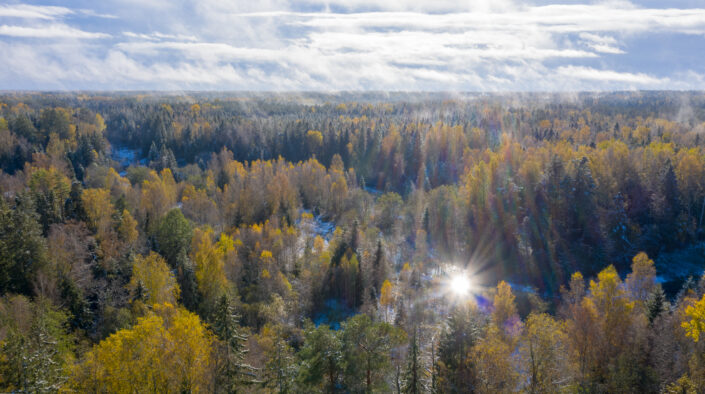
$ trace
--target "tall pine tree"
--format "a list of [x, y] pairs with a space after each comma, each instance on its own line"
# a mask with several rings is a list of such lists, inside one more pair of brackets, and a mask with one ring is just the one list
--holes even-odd
[[239, 318], [227, 296], [223, 295], [217, 302], [213, 316], [212, 329], [220, 340], [217, 346], [216, 388], [220, 392], [234, 393], [238, 391], [238, 387], [253, 382], [254, 368], [244, 362], [247, 351], [245, 344], [247, 337], [242, 331], [239, 325]]
[[416, 327], [414, 327], [413, 334], [409, 344], [409, 350], [407, 356], [407, 365], [404, 376], [404, 380], [402, 388], [402, 392], [406, 394], [419, 394], [426, 391], [423, 375], [425, 370], [421, 358]]

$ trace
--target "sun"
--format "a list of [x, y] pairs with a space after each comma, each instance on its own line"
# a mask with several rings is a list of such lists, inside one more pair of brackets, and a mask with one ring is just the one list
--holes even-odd
[[449, 283], [450, 289], [455, 295], [459, 296], [463, 296], [468, 294], [471, 287], [471, 283], [469, 279], [465, 274], [461, 273], [456, 273], [451, 279]]

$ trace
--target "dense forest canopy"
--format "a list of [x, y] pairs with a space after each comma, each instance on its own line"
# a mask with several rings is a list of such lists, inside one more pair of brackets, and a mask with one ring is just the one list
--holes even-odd
[[562, 94], [308, 93], [204, 93], [159, 95], [148, 93], [4, 93], [0, 102], [0, 390], [122, 392], [148, 391], [267, 392], [702, 392], [705, 388], [705, 349], [699, 339], [705, 327], [705, 190], [705, 94], [698, 92], [631, 92]]

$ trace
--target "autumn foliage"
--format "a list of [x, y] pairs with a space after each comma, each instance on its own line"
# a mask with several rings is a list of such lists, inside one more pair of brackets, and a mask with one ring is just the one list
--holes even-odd
[[[261, 95], [237, 97], [6, 93], [0, 98], [0, 392], [476, 392], [482, 393], [705, 392], [705, 282], [702, 278], [705, 206], [705, 100], [697, 93], [643, 92], [514, 98], [490, 95], [461, 97], [389, 95], [374, 101], [353, 95], [305, 95], [307, 99]], [[460, 271], [473, 283], [467, 295], [452, 294], [446, 284]], [[686, 101], [696, 109], [685, 119], [678, 107]]]

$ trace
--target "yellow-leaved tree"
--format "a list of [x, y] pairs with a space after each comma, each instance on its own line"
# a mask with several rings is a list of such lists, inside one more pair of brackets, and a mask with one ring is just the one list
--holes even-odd
[[600, 317], [601, 328], [604, 334], [603, 339], [607, 342], [603, 344], [608, 348], [617, 350], [624, 345], [624, 338], [631, 322], [631, 312], [634, 307], [634, 302], [629, 301], [618, 274], [614, 266], [610, 266], [602, 270], [598, 275], [598, 282], [590, 281], [590, 296], [584, 299], [594, 306]]
[[687, 336], [692, 338], [694, 342], [698, 342], [703, 332], [705, 332], [705, 294], [702, 299], [698, 301], [693, 305], [687, 306], [685, 311], [686, 315], [689, 320], [682, 322], [682, 326], [685, 330]]
[[626, 288], [632, 300], [636, 301], [638, 306], [643, 307], [652, 291], [657, 287], [656, 278], [656, 269], [653, 262], [645, 252], [639, 252], [633, 259], [632, 266], [632, 272], [628, 274], [625, 283]]
[[685, 374], [677, 381], [667, 387], [668, 393], [700, 393], [705, 391], [705, 355], [702, 351], [702, 345], [699, 341], [705, 331], [705, 294], [699, 301], [687, 300], [686, 303], [693, 303], [685, 308], [685, 312], [681, 326], [685, 331], [685, 335], [691, 338], [695, 343], [695, 352], [691, 356], [688, 365], [689, 372]]
[[133, 274], [128, 286], [133, 296], [133, 299], [138, 299], [149, 305], [166, 303], [175, 304], [179, 294], [179, 287], [175, 278], [163, 257], [153, 251], [147, 256], [141, 256], [136, 258], [133, 266]]
[[140, 204], [141, 209], [142, 209], [149, 232], [153, 232], [158, 224], [160, 219], [176, 204], [177, 190], [175, 181], [171, 171], [168, 168], [161, 171], [158, 176], [155, 171], [150, 171], [147, 179], [143, 181], [141, 186], [142, 190]]
[[381, 307], [382, 307], [385, 320], [388, 322], [388, 314], [392, 304], [394, 300], [393, 291], [393, 286], [389, 280], [385, 280], [381, 288], [380, 303]]
[[512, 346], [506, 341], [504, 332], [498, 327], [491, 324], [485, 338], [472, 348], [470, 353], [475, 365], [477, 377], [476, 376], [477, 392], [482, 393], [508, 393], [516, 390], [519, 376], [515, 367], [515, 361], [512, 356], [513, 350]]
[[118, 234], [121, 239], [127, 246], [131, 246], [137, 239], [139, 235], [138, 226], [137, 221], [133, 217], [128, 210], [124, 209], [122, 213], [121, 219], [118, 228]]
[[195, 273], [198, 289], [202, 297], [202, 308], [206, 315], [211, 311], [220, 297], [226, 294], [229, 290], [230, 286], [225, 273], [225, 259], [228, 253], [234, 250], [235, 247], [233, 239], [223, 232], [217, 242], [213, 243], [213, 230], [210, 228], [197, 228], [194, 232], [191, 249], [190, 257], [195, 266]]
[[[580, 323], [586, 327], [586, 334], [589, 338], [588, 347], [583, 359], [584, 363], [581, 369], [583, 384], [611, 392], [622, 392], [627, 389], [624, 385], [629, 375], [633, 371], [626, 367], [616, 373], [612, 371], [616, 370], [620, 356], [624, 357], [628, 354], [624, 349], [632, 349], [638, 346], [644, 346], [644, 326], [648, 324], [644, 315], [634, 313], [635, 302], [630, 300], [616, 269], [611, 265], [599, 273], [596, 281], [590, 281], [590, 293], [583, 300], [583, 312], [586, 321]], [[637, 364], [630, 360], [629, 367]]]
[[123, 393], [151, 392], [156, 393], [191, 392], [202, 392], [209, 391], [212, 371], [212, 336], [197, 315], [168, 304], [155, 304], [152, 312], [138, 320], [132, 328], [120, 330], [93, 347], [74, 368], [69, 383], [69, 387], [79, 392], [100, 392]]
[[112, 216], [115, 211], [110, 199], [110, 194], [107, 189], [97, 188], [93, 189], [87, 189], [83, 190], [81, 198], [87, 218], [87, 222], [90, 228], [100, 235], [103, 232], [112, 226]]
[[497, 286], [497, 292], [493, 301], [493, 309], [491, 317], [492, 322], [506, 341], [507, 340], [517, 334], [521, 327], [521, 321], [517, 313], [515, 301], [516, 297], [512, 292], [511, 287], [507, 282], [501, 281]]
[[81, 197], [84, 209], [86, 213], [88, 227], [95, 232], [95, 236], [100, 246], [98, 255], [104, 260], [108, 260], [117, 257], [120, 253], [120, 244], [117, 233], [114, 228], [113, 217], [115, 214], [115, 209], [112, 203], [109, 190], [101, 188], [83, 189]]
[[564, 323], [557, 321], [551, 316], [545, 313], [532, 313], [527, 318], [522, 336], [520, 340], [519, 351], [524, 377], [521, 381], [524, 385], [524, 391], [531, 393], [552, 393], [568, 391], [574, 381], [574, 365], [570, 356], [569, 345]]

